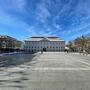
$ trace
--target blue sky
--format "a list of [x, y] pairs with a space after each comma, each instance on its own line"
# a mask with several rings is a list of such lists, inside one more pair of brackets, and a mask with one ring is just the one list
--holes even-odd
[[81, 36], [83, 33], [84, 35], [90, 33], [90, 0], [0, 0], [0, 34], [3, 35], [9, 35], [18, 39], [23, 40], [29, 37], [34, 36], [57, 36], [67, 41], [71, 40], [77, 37], [77, 36]]

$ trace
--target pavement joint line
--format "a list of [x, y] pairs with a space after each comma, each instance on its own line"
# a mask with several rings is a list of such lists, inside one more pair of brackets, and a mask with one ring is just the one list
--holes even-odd
[[46, 67], [42, 68], [38, 67], [40, 68], [32, 68], [32, 70], [37, 71], [51, 71], [49, 70], [54, 71], [54, 70], [57, 71], [65, 71], [63, 70], [70, 71], [74, 70], [77, 71], [84, 70], [85, 71], [90, 70], [90, 68], [52, 68]]
[[84, 64], [89, 65], [85, 67], [90, 67], [90, 64], [86, 62], [80, 60], [78, 61]]

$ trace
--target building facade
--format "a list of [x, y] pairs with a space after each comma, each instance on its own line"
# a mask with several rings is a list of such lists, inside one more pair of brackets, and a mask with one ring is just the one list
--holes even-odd
[[20, 49], [21, 47], [21, 42], [12, 37], [5, 35], [0, 35], [0, 50], [2, 50], [6, 51], [11, 50]]
[[60, 39], [57, 37], [32, 37], [26, 40], [25, 41], [24, 50], [27, 52], [32, 52], [45, 51], [64, 51], [65, 49], [65, 41]]

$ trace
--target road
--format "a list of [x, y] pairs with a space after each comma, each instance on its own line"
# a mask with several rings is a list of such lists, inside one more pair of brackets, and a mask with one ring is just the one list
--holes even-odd
[[[1, 68], [0, 69], [0, 90], [90, 90], [90, 56], [81, 55], [77, 54], [56, 52], [44, 52], [43, 54], [39, 53], [35, 53], [32, 57], [32, 55], [23, 55], [11, 56], [7, 56], [2, 58], [0, 58], [0, 62], [2, 59], [3, 63], [1, 61], [0, 63]], [[6, 64], [5, 59], [7, 59], [7, 63]], [[8, 57], [8, 60], [7, 58]]]

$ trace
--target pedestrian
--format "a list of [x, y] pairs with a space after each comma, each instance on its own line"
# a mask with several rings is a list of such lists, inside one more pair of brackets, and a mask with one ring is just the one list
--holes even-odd
[[67, 54], [69, 51], [70, 50], [67, 50]]
[[43, 54], [43, 50], [41, 50], [41, 54]]

